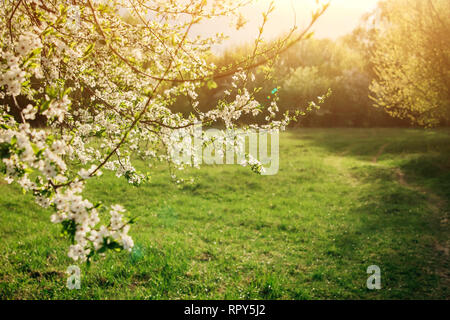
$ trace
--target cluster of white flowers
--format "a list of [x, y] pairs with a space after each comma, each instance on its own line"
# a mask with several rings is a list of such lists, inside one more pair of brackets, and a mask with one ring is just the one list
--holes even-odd
[[33, 105], [29, 104], [22, 112], [23, 115], [26, 120], [34, 120], [36, 119], [36, 115], [37, 111], [36, 109]]
[[85, 180], [91, 178], [92, 174], [95, 172], [95, 175], [98, 176], [102, 175], [102, 173], [99, 169], [96, 173], [95, 170], [97, 169], [97, 166], [95, 165], [93, 165], [89, 168], [91, 169], [81, 169], [78, 173], [81, 178]]
[[132, 238], [128, 235], [129, 227], [123, 216], [125, 209], [119, 205], [112, 206], [110, 212], [111, 218], [108, 226], [102, 225], [98, 227], [100, 220], [99, 213], [92, 203], [82, 197], [79, 193], [82, 189], [82, 185], [80, 182], [75, 184], [72, 188], [63, 193], [57, 193], [53, 201], [56, 209], [58, 210], [56, 214], [52, 215], [51, 219], [53, 223], [61, 223], [65, 221], [73, 221], [76, 229], [74, 236], [75, 243], [69, 249], [69, 257], [75, 260], [86, 261], [90, 254], [112, 244], [113, 241], [126, 250], [130, 251], [134, 244]]
[[42, 48], [42, 43], [39, 37], [35, 34], [31, 32], [27, 32], [21, 35], [20, 36], [18, 42], [15, 47], [18, 54], [23, 57], [27, 55], [32, 51], [38, 48]]
[[117, 177], [119, 178], [123, 176], [126, 178], [129, 183], [137, 186], [142, 184], [142, 183], [146, 178], [146, 176], [137, 172], [133, 165], [131, 164], [130, 157], [125, 157], [120, 160], [116, 160], [110, 161], [104, 165], [105, 169], [114, 170]]
[[71, 102], [67, 95], [66, 95], [61, 99], [51, 102], [47, 110], [43, 111], [42, 114], [46, 116], [49, 119], [54, 119], [59, 123], [63, 122], [65, 116], [67, 112], [68, 108], [71, 103]]
[[[2, 159], [5, 169], [5, 180], [10, 183], [16, 180], [25, 191], [32, 191], [36, 197], [36, 202], [43, 207], [53, 207], [56, 212], [50, 217], [53, 223], [71, 222], [74, 226], [73, 235], [75, 243], [69, 248], [69, 256], [75, 260], [86, 261], [90, 253], [100, 249], [105, 245], [110, 245], [113, 241], [128, 251], [133, 247], [133, 240], [128, 235], [129, 227], [123, 216], [124, 208], [120, 206], [113, 206], [110, 212], [111, 218], [109, 226], [98, 226], [100, 222], [99, 212], [92, 203], [81, 196], [84, 186], [83, 180], [75, 180], [63, 188], [53, 189], [55, 185], [67, 183], [66, 171], [68, 167], [61, 156], [70, 154], [71, 148], [61, 139], [49, 144], [48, 140], [49, 136], [45, 131], [32, 129], [28, 123], [17, 125], [13, 119], [7, 117], [0, 121], [1, 125], [10, 127], [10, 129], [0, 129], [0, 144], [7, 146], [11, 155]], [[88, 170], [83, 169], [78, 172], [81, 179], [87, 179], [95, 169], [94, 165]], [[29, 178], [29, 173], [35, 170], [40, 173], [34, 183]], [[22, 114], [29, 115], [34, 108], [28, 106]], [[101, 172], [97, 170], [96, 175]]]
[[112, 230], [111, 237], [122, 245], [125, 250], [131, 251], [134, 245], [132, 238], [128, 236], [129, 226], [123, 220], [123, 214], [126, 210], [120, 205], [112, 205], [110, 212], [111, 217], [110, 220], [110, 225]]
[[269, 115], [266, 117], [266, 121], [270, 121], [270, 119], [274, 118], [277, 114], [279, 110], [278, 106], [276, 102], [277, 101], [272, 101], [269, 107], [268, 108]]
[[241, 165], [245, 167], [249, 165], [253, 172], [260, 174], [264, 173], [265, 170], [262, 164], [259, 160], [255, 158], [251, 155], [250, 154], [246, 156], [246, 157], [241, 163]]
[[6, 67], [6, 71], [2, 70], [2, 74], [0, 74], [0, 86], [6, 86], [7, 90], [7, 93], [13, 96], [18, 96], [21, 92], [22, 83], [25, 81], [26, 72], [20, 69], [19, 62], [20, 58], [10, 53], [3, 54], [3, 59], [5, 59], [7, 63]]
[[[26, 79], [27, 73], [19, 67], [23, 58], [28, 55], [32, 51], [43, 46], [38, 36], [31, 32], [25, 32], [24, 34], [20, 35], [18, 43], [15, 44], [15, 54], [14, 51], [9, 51], [3, 52], [2, 47], [0, 50], [1, 58], [6, 61], [6, 65], [0, 65], [0, 71], [2, 71], [0, 75], [0, 86], [6, 86], [8, 95], [17, 96], [21, 94], [22, 84]], [[17, 52], [18, 56], [15, 56]]]

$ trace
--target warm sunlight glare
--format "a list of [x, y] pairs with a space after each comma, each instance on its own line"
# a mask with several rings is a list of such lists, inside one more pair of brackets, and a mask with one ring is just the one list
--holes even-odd
[[[331, 5], [324, 16], [318, 21], [314, 28], [315, 36], [319, 38], [337, 38], [350, 32], [356, 27], [365, 13], [369, 12], [375, 8], [379, 0], [330, 0]], [[289, 31], [296, 21], [299, 28], [304, 27], [309, 21], [311, 13], [316, 7], [316, 0], [275, 0], [275, 9], [270, 18], [264, 34], [266, 39], [274, 38], [284, 32]], [[271, 0], [257, 0], [255, 3], [243, 9], [243, 15], [248, 22], [243, 28], [238, 31], [235, 30], [224, 21], [216, 21], [204, 25], [201, 29], [196, 30], [196, 34], [213, 34], [217, 32], [223, 32], [233, 38], [228, 43], [238, 44], [251, 41], [255, 38], [258, 32], [258, 27], [262, 21], [261, 13], [267, 10]], [[320, 3], [326, 3], [326, 0], [321, 0]]]

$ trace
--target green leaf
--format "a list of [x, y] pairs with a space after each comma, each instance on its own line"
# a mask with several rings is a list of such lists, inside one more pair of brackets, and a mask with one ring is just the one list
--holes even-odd
[[216, 82], [212, 80], [209, 80], [207, 83], [207, 85], [208, 89], [213, 90], [211, 89], [216, 89], [218, 86]]
[[95, 46], [95, 43], [93, 43], [89, 45], [86, 49], [83, 55], [83, 58], [86, 58], [93, 50]]

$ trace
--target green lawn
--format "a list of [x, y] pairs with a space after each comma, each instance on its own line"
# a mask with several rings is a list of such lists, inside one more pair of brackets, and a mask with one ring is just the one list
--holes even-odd
[[[151, 183], [137, 189], [108, 173], [88, 185], [90, 199], [123, 204], [132, 213], [141, 216], [130, 232], [136, 243], [133, 253], [110, 254], [90, 267], [81, 266], [83, 274], [81, 290], [68, 291], [64, 272], [72, 262], [67, 256], [68, 240], [59, 236], [60, 227], [50, 224], [50, 213], [38, 207], [28, 195], [24, 197], [18, 187], [0, 183], [0, 298], [7, 299], [324, 299], [449, 299], [449, 229], [447, 220], [450, 207], [450, 130], [374, 129], [304, 129], [285, 133], [282, 137], [280, 153], [281, 160], [279, 175], [268, 177], [254, 175], [249, 169], [236, 166], [205, 167], [201, 170], [184, 171], [183, 176], [195, 175], [197, 183], [180, 188], [171, 182], [167, 168], [162, 165], [154, 169]], [[382, 290], [371, 291], [366, 288], [366, 268], [371, 265], [379, 265], [382, 273]]]

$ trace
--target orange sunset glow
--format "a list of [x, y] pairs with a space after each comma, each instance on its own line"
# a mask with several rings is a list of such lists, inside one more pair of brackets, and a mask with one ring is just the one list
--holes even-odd
[[[317, 38], [330, 38], [335, 39], [352, 31], [358, 24], [361, 20], [362, 16], [375, 8], [379, 0], [320, 0], [319, 4], [330, 2], [330, 6], [324, 16], [320, 18], [313, 28], [314, 33]], [[247, 6], [242, 9], [243, 17], [247, 20], [247, 24], [237, 32], [228, 22], [225, 18], [220, 20], [216, 19], [196, 28], [194, 34], [207, 35], [211, 35], [215, 33], [222, 32], [231, 37], [227, 44], [240, 44], [251, 41], [257, 36], [259, 26], [262, 20], [262, 13], [267, 10], [272, 0], [256, 0], [254, 3]], [[317, 6], [316, 0], [274, 0], [275, 9], [269, 17], [269, 21], [264, 32], [264, 38], [270, 39], [290, 30], [295, 23], [300, 29], [308, 24], [311, 17], [311, 13]]]

